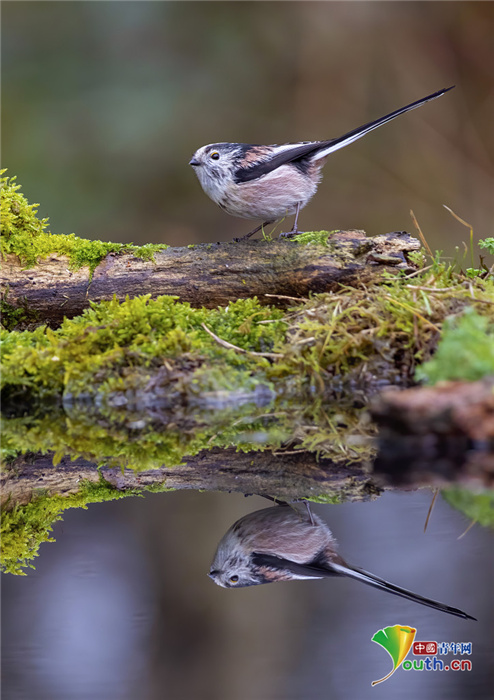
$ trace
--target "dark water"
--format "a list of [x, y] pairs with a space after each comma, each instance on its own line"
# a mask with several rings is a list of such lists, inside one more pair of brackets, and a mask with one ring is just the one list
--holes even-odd
[[[333, 529], [346, 560], [407, 588], [461, 608], [478, 618], [478, 623], [448, 616], [344, 579], [283, 583], [229, 591], [215, 586], [206, 575], [218, 540], [237, 517], [267, 504], [260, 499], [236, 495], [186, 492], [168, 493], [90, 506], [87, 511], [68, 511], [63, 522], [55, 525], [56, 543], [42, 545], [36, 568], [25, 577], [3, 576], [3, 699], [8, 700], [63, 700], [212, 699], [259, 700], [347, 698], [462, 698], [492, 698], [493, 676], [492, 533], [475, 526], [458, 541], [469, 522], [439, 499], [426, 534], [423, 527], [431, 496], [429, 491], [387, 494], [373, 502], [314, 507]], [[370, 640], [376, 630], [398, 624], [417, 628], [416, 640], [472, 643], [471, 659], [471, 672], [397, 670], [390, 679], [371, 689], [371, 681], [384, 677], [393, 667], [388, 653]], [[437, 658], [452, 660], [453, 654]]]

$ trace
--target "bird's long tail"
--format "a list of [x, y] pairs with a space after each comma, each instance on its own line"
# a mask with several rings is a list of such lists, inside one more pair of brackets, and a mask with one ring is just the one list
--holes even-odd
[[334, 574], [346, 576], [360, 581], [366, 584], [423, 605], [428, 606], [440, 611], [466, 619], [476, 620], [477, 619], [460, 610], [440, 602], [429, 599], [393, 584], [370, 573], [360, 569], [334, 563], [330, 565]]
[[405, 113], [441, 96], [456, 86], [454, 86], [441, 90], [392, 112], [387, 115], [359, 127], [335, 139], [328, 141], [326, 146], [321, 145], [321, 149], [311, 157], [314, 161], [325, 157], [331, 153], [348, 145], [359, 139], [371, 131]]
[[329, 563], [323, 559], [319, 561], [316, 560], [310, 564], [300, 564], [287, 559], [264, 553], [253, 553], [253, 562], [261, 566], [267, 566], [276, 570], [281, 570], [289, 571], [298, 578], [322, 578], [334, 576], [344, 576], [352, 578], [368, 585], [440, 611], [466, 619], [477, 620], [463, 611], [440, 602], [429, 599], [406, 589], [397, 586], [373, 574], [358, 568], [350, 566], [338, 555], [334, 555], [334, 559]]

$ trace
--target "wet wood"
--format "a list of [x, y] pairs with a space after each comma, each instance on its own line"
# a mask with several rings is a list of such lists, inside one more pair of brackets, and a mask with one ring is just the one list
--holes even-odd
[[100, 478], [99, 474], [119, 491], [126, 491], [161, 486], [165, 489], [198, 489], [212, 491], [224, 491], [273, 496], [285, 500], [322, 496], [358, 501], [368, 500], [379, 493], [381, 489], [375, 485], [365, 465], [357, 463], [342, 465], [303, 451], [287, 453], [255, 452], [241, 453], [232, 448], [203, 451], [193, 457], [185, 458], [180, 466], [156, 469], [138, 473], [127, 469], [101, 467], [99, 473], [95, 464], [79, 457], [73, 461], [65, 456], [57, 466], [53, 466], [53, 454], [33, 454], [20, 457], [2, 471], [0, 476], [2, 508], [9, 510], [16, 505], [25, 505], [36, 495], [67, 495], [78, 492], [84, 479], [97, 483]]

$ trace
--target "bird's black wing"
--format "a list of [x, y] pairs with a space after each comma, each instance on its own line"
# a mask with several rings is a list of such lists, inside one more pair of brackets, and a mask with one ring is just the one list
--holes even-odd
[[306, 564], [300, 564], [278, 556], [265, 553], [254, 552], [252, 556], [252, 561], [255, 566], [266, 566], [274, 570], [287, 571], [295, 575], [308, 577], [319, 578], [342, 575], [326, 566], [319, 565], [316, 561]]
[[287, 163], [295, 161], [306, 157], [318, 151], [323, 147], [328, 146], [332, 140], [321, 142], [312, 142], [300, 143], [276, 152], [276, 147], [274, 147], [274, 152], [268, 153], [264, 158], [260, 157], [259, 161], [244, 167], [240, 167], [235, 171], [234, 178], [237, 184], [248, 182], [259, 178]]

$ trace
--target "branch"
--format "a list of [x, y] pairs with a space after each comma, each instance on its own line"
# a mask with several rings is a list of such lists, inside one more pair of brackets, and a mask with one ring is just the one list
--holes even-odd
[[[339, 231], [329, 234], [316, 234], [303, 245], [295, 239], [270, 241], [258, 240], [241, 243], [229, 242], [168, 249], [155, 253], [154, 260], [143, 260], [128, 254], [109, 253], [96, 268], [91, 280], [88, 267], [72, 270], [68, 258], [53, 254], [39, 260], [33, 268], [25, 269], [16, 254], [7, 255], [0, 274], [0, 287], [10, 305], [28, 309], [36, 314], [39, 321], [57, 326], [65, 316], [70, 318], [79, 314], [93, 301], [109, 300], [115, 295], [119, 300], [147, 293], [154, 298], [160, 295], [173, 295], [197, 307], [214, 308], [238, 299], [256, 296], [264, 303], [273, 303], [273, 295], [297, 297], [307, 297], [310, 293], [333, 290], [341, 284], [353, 286], [378, 279], [382, 271], [388, 269], [414, 269], [406, 260], [407, 253], [420, 249], [420, 242], [404, 233], [394, 233], [368, 238], [363, 231]], [[310, 234], [303, 234], [305, 242]]]

